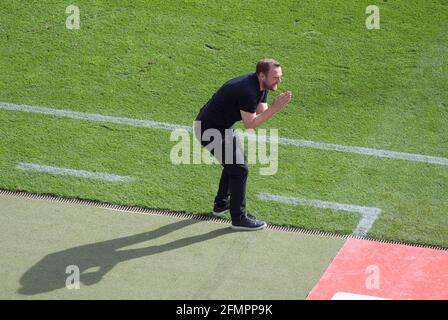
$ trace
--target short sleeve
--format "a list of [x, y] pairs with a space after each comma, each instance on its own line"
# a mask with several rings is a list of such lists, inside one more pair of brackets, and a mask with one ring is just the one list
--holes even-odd
[[239, 109], [250, 113], [255, 113], [258, 104], [257, 97], [254, 96], [249, 94], [243, 94], [245, 95], [241, 95], [241, 96], [238, 100]]

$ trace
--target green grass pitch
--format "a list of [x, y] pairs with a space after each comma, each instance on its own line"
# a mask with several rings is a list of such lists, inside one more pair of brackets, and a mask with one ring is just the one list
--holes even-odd
[[[75, 2], [80, 9], [80, 30], [68, 30], [65, 24], [68, 14], [64, 11], [71, 1], [4, 1], [0, 8], [0, 101], [49, 107], [107, 115], [191, 125], [199, 109], [222, 83], [236, 75], [253, 72], [256, 61], [268, 55], [282, 62], [284, 78], [278, 92], [269, 94], [269, 103], [280, 91], [291, 90], [294, 95], [292, 102], [261, 128], [276, 128], [283, 137], [444, 157], [448, 157], [448, 6], [447, 0], [387, 1], [207, 1], [90, 1], [81, 0]], [[200, 213], [210, 212], [220, 173], [220, 166], [194, 165], [174, 166], [168, 157], [173, 144], [169, 131], [52, 117], [43, 115], [0, 110], [0, 188], [24, 190], [119, 203]], [[248, 211], [272, 223], [351, 234], [361, 215], [314, 208], [258, 201], [256, 194], [260, 192], [381, 208], [382, 213], [369, 232], [369, 237], [448, 247], [448, 166], [279, 145], [279, 171], [273, 176], [260, 176], [257, 165], [251, 165], [248, 183]], [[133, 184], [107, 182], [14, 170], [18, 161], [137, 177]], [[365, 9], [372, 3], [380, 8], [380, 30], [367, 30]]]

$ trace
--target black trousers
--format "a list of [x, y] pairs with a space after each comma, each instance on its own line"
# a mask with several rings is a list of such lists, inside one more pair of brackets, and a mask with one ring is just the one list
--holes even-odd
[[[195, 127], [195, 136], [201, 143], [218, 161], [223, 167], [217, 193], [215, 199], [215, 204], [222, 207], [230, 203], [230, 213], [233, 222], [238, 222], [246, 213], [246, 185], [248, 174], [248, 168], [242, 145], [240, 139], [235, 133], [233, 129], [214, 129], [215, 136], [210, 136], [210, 128], [205, 127], [200, 130]], [[215, 139], [218, 132], [221, 138]]]

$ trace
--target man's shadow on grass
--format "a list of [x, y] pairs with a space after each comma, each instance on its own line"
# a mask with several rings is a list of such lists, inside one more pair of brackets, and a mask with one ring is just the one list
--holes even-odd
[[[121, 250], [121, 248], [155, 239], [180, 229], [201, 221], [192, 219], [190, 220], [182, 220], [159, 228], [154, 230], [130, 236], [75, 247], [65, 250], [53, 253], [46, 256], [36, 264], [24, 273], [20, 280], [21, 287], [17, 292], [26, 295], [32, 295], [49, 292], [58, 289], [66, 287], [66, 281], [73, 273], [73, 271], [66, 273], [67, 267], [71, 265], [75, 265], [79, 268], [80, 282], [85, 285], [91, 285], [97, 283], [112, 269], [119, 263], [133, 259], [157, 254], [185, 247], [197, 243], [215, 238], [235, 231], [227, 227], [214, 230], [207, 233], [192, 236], [177, 240], [164, 244], [135, 249]], [[98, 271], [86, 271], [91, 268], [98, 268]]]

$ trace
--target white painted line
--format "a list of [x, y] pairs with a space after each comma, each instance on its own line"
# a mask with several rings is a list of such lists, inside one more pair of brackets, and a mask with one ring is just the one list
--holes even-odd
[[[122, 117], [105, 116], [103, 115], [80, 112], [42, 107], [24, 105], [20, 105], [9, 103], [0, 102], [0, 109], [6, 110], [36, 113], [68, 118], [91, 121], [106, 122], [149, 128], [154, 128], [170, 130], [179, 129], [183, 129], [192, 132], [192, 127], [180, 125], [172, 123], [161, 122], [149, 120], [141, 120]], [[348, 146], [333, 144], [317, 142], [299, 139], [283, 138], [279, 137], [279, 144], [310, 148], [322, 150], [359, 154], [385, 158], [397, 159], [417, 162], [421, 162], [440, 165], [448, 165], [448, 158], [408, 153], [385, 150], [353, 146]], [[259, 136], [260, 141], [267, 138], [264, 136]], [[247, 134], [248, 138], [253, 139], [254, 137]]]
[[60, 117], [64, 117], [74, 119], [91, 121], [102, 122], [106, 122], [140, 127], [153, 128], [172, 130], [182, 128], [190, 131], [193, 129], [188, 126], [182, 126], [175, 124], [146, 120], [130, 119], [132, 118], [108, 116], [96, 114], [80, 112], [42, 107], [24, 105], [20, 105], [8, 103], [0, 103], [0, 109], [15, 111], [19, 111], [32, 113], [36, 113]]
[[366, 295], [357, 294], [345, 292], [338, 292], [330, 299], [333, 300], [391, 300], [386, 298], [381, 297]]
[[369, 148], [364, 147], [348, 146], [316, 142], [304, 140], [300, 140], [285, 138], [279, 138], [279, 144], [291, 145], [299, 147], [307, 147], [316, 149], [333, 151], [366, 155], [385, 158], [397, 159], [418, 162], [423, 162], [433, 164], [444, 165], [448, 165], [448, 158], [437, 157], [431, 156], [407, 153], [392, 151]]
[[319, 208], [330, 209], [349, 212], [362, 214], [362, 217], [352, 235], [361, 236], [366, 236], [368, 231], [369, 231], [375, 221], [381, 213], [381, 209], [373, 207], [367, 207], [356, 205], [336, 203], [337, 202], [330, 202], [318, 200], [302, 199], [292, 197], [276, 195], [265, 193], [258, 193], [257, 196], [260, 199], [266, 201], [273, 201], [288, 204], [317, 207]]
[[103, 173], [72, 169], [49, 166], [30, 163], [19, 163], [16, 165], [16, 169], [30, 171], [47, 173], [61, 175], [67, 175], [79, 177], [84, 178], [104, 180], [108, 181], [117, 182], [131, 182], [136, 181], [134, 177], [127, 176], [123, 176], [115, 175], [107, 173]]

